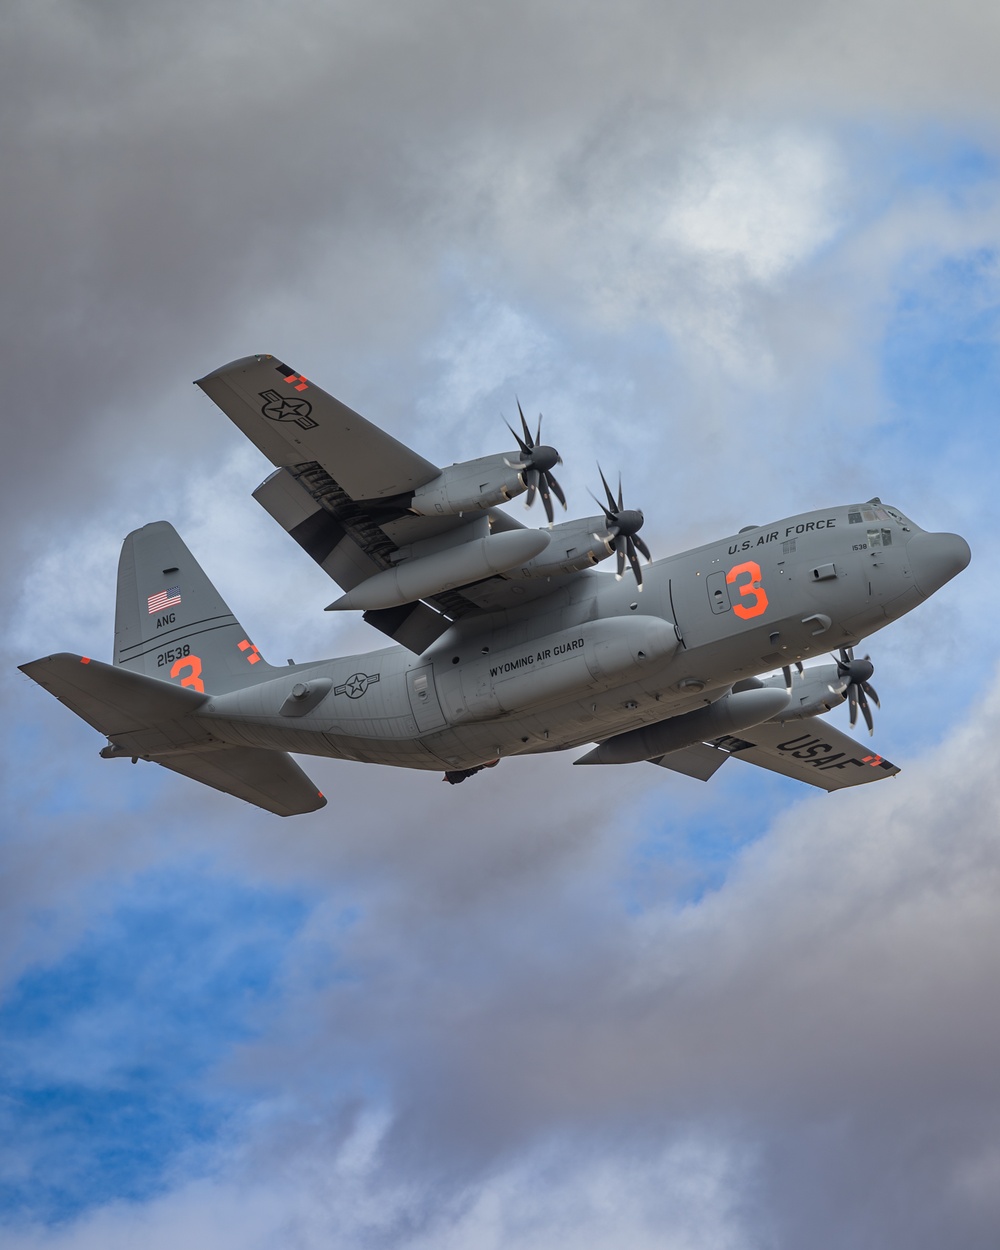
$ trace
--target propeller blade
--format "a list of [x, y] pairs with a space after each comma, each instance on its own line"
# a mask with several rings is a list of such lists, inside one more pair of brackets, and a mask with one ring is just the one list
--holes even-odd
[[618, 535], [615, 540], [615, 549], [617, 556], [617, 571], [616, 576], [619, 581], [623, 577], [626, 557], [625, 552], [625, 539]]
[[[781, 670], [785, 680], [786, 691], [787, 689], [790, 693], [792, 689], [792, 677], [790, 665], [784, 665]], [[804, 672], [804, 664], [800, 661], [795, 661], [794, 666], [801, 676]]]
[[[516, 432], [510, 424], [504, 419], [505, 424], [516, 441], [522, 455], [526, 459], [530, 459], [530, 449], [521, 437]], [[526, 467], [524, 464], [511, 465], [511, 467], [520, 468]]]
[[873, 735], [873, 717], [866, 698], [863, 687], [858, 687], [857, 695], [861, 710], [868, 728], [870, 736]]
[[550, 525], [554, 522], [554, 511], [550, 493], [548, 487], [548, 474], [541, 474], [541, 480], [540, 493], [544, 509]]
[[602, 483], [604, 486], [608, 502], [608, 506], [605, 510], [610, 520], [615, 515], [616, 507], [614, 497], [599, 464], [598, 468]]
[[517, 400], [517, 405], [523, 430], [525, 447], [529, 452], [534, 445], [528, 426], [521, 406], [519, 400]]
[[547, 477], [548, 483], [553, 493], [565, 509], [567, 508], [566, 498], [559, 484], [552, 474], [548, 472]]
[[637, 584], [639, 590], [642, 591], [642, 575], [641, 568], [632, 538], [630, 537], [626, 539], [626, 552], [634, 574]]
[[638, 534], [631, 536], [635, 545], [645, 558], [650, 562], [652, 558], [648, 547]]
[[529, 469], [526, 474], [527, 488], [526, 502], [525, 506], [530, 507], [533, 502], [539, 484], [540, 474], [538, 470], [534, 469]]
[[611, 517], [609, 514], [607, 508], [588, 487], [588, 493], [604, 514], [606, 522], [610, 527], [612, 521]]
[[868, 681], [861, 683], [861, 686], [864, 691], [877, 707], [882, 708], [877, 693]]
[[849, 720], [852, 728], [856, 725], [858, 712], [858, 700], [857, 689], [853, 683], [848, 686], [846, 693], [848, 697], [850, 713]]

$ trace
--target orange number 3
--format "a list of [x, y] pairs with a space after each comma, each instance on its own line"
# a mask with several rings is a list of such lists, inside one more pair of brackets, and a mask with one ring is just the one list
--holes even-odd
[[740, 597], [747, 597], [753, 601], [748, 603], [740, 602], [733, 604], [733, 612], [742, 619], [750, 619], [763, 613], [768, 606], [768, 598], [760, 583], [762, 576], [760, 567], [756, 562], [748, 561], [731, 568], [726, 576], [726, 584], [732, 584], [740, 575], [747, 574], [750, 579], [739, 586]]
[[204, 684], [201, 679], [202, 665], [200, 658], [194, 655], [190, 655], [174, 662], [170, 670], [170, 675], [173, 679], [186, 669], [190, 669], [189, 673], [181, 679], [181, 687], [191, 687], [199, 692], [204, 692]]

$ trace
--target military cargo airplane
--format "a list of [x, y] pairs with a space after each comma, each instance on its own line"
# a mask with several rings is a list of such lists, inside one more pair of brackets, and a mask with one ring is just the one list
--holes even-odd
[[[891, 776], [900, 770], [886, 759], [817, 717], [846, 702], [852, 727], [860, 712], [872, 733], [873, 664], [853, 651], [862, 639], [913, 609], [968, 565], [970, 548], [959, 534], [925, 532], [900, 510], [875, 499], [803, 512], [654, 562], [639, 532], [644, 519], [601, 474], [600, 513], [556, 524], [553, 500], [566, 504], [554, 471], [561, 458], [520, 415], [509, 450], [441, 470], [271, 355], [253, 355], [219, 368], [196, 383], [276, 466], [253, 496], [344, 592], [328, 609], [358, 611], [394, 644], [366, 654], [281, 666], [268, 664], [170, 524], [156, 521], [126, 536], [119, 564], [113, 664], [63, 652], [25, 664], [22, 670], [108, 738], [101, 757], [147, 759], [282, 816], [315, 811], [327, 802], [288, 752], [442, 772], [454, 784], [508, 757], [596, 745], [573, 762], [582, 766], [649, 762], [705, 781], [733, 757], [831, 791]], [[528, 529], [501, 507], [522, 493], [543, 505], [549, 525]], [[832, 663], [803, 664], [832, 650]], [[615, 555], [615, 572], [594, 567]]]

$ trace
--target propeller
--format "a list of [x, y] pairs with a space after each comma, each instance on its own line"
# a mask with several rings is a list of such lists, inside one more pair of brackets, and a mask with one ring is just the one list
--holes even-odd
[[522, 478], [527, 488], [525, 507], [531, 507], [537, 491], [540, 495], [550, 525], [555, 521], [551, 495], [555, 495], [565, 510], [566, 501], [563, 491], [551, 471], [556, 464], [561, 464], [562, 460], [555, 448], [540, 443], [541, 413], [538, 419], [536, 434], [532, 437], [519, 401], [517, 405], [524, 437], [517, 433], [509, 423], [505, 422], [518, 444], [521, 454], [520, 462], [507, 462], [509, 466], [522, 471]]
[[854, 658], [853, 647], [847, 648], [841, 647], [839, 656], [832, 656], [837, 664], [839, 678], [848, 682], [845, 691], [850, 710], [850, 726], [855, 727], [859, 705], [870, 734], [873, 734], [873, 718], [868, 702], [869, 697], [879, 709], [880, 703], [876, 690], [868, 683], [875, 669], [868, 656], [858, 659]]
[[635, 575], [638, 591], [642, 590], [642, 575], [637, 553], [637, 549], [648, 561], [652, 558], [648, 548], [638, 533], [644, 522], [642, 510], [624, 509], [621, 479], [619, 475], [618, 495], [616, 500], [599, 465], [598, 469], [607, 497], [607, 505], [603, 504], [596, 496], [592, 496], [604, 512], [617, 556], [617, 578], [621, 580], [627, 558]]
[[[791, 694], [792, 686], [792, 680], [791, 667], [785, 664], [781, 670], [784, 678], [786, 690]], [[800, 675], [804, 673], [804, 667], [801, 661], [795, 661], [795, 667]]]

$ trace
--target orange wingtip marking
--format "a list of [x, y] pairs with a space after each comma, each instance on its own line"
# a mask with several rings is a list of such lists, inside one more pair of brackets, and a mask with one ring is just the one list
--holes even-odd
[[255, 651], [247, 657], [249, 663], [254, 664], [260, 660], [260, 655]]
[[323, 793], [318, 791], [317, 794], [320, 799], [322, 799], [325, 797]]
[[89, 664], [92, 660], [88, 657], [81, 657], [80, 662], [83, 664]]

